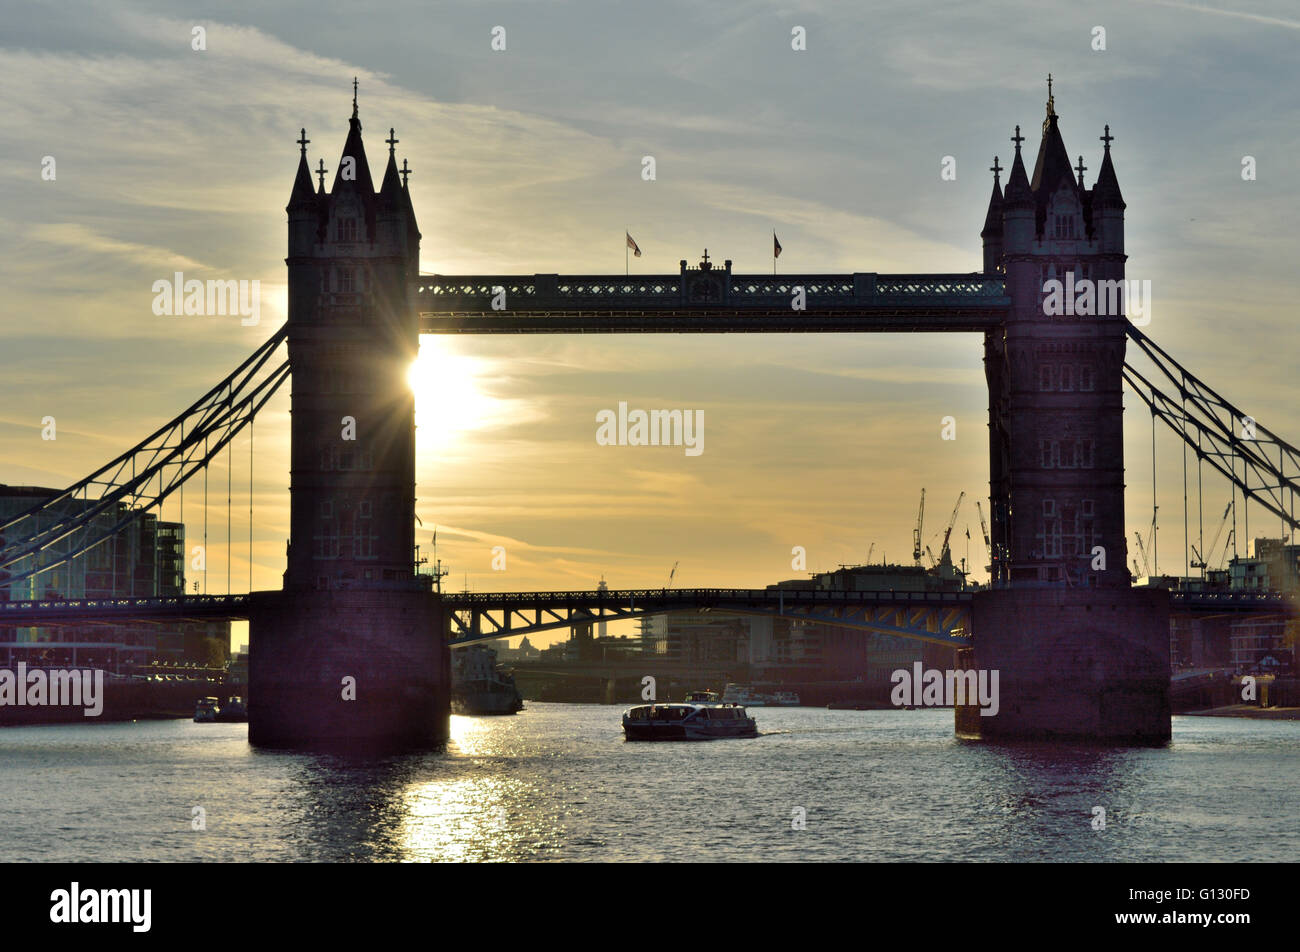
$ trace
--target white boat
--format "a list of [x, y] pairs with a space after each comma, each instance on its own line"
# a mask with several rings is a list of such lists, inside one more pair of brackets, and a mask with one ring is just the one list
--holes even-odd
[[751, 685], [732, 683], [728, 683], [725, 687], [721, 700], [726, 703], [754, 706], [761, 706], [771, 703], [771, 698], [752, 689]]
[[[742, 706], [707, 700], [692, 700], [686, 702], [642, 705], [625, 710], [622, 720], [626, 741], [701, 740], [758, 736], [756, 722]], [[699, 693], [707, 693], [716, 700], [717, 695], [706, 692]]]
[[770, 702], [772, 706], [801, 706], [801, 701], [799, 696], [796, 692], [783, 691], [775, 693]]

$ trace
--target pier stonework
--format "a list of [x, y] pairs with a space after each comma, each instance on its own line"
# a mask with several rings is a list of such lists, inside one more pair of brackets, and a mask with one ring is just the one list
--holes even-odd
[[990, 739], [1084, 740], [1105, 743], [1157, 744], [1170, 738], [1169, 663], [1169, 604], [1164, 590], [1124, 590], [1100, 588], [1091, 590], [1000, 590], [977, 593], [973, 603], [974, 667], [999, 671], [999, 710], [996, 716], [958, 719], [958, 733]]
[[[984, 737], [1062, 737], [1157, 743], [1169, 737], [1168, 593], [1132, 590], [1125, 537], [1123, 446], [1123, 377], [1127, 321], [1124, 309], [1094, 290], [1125, 279], [1124, 204], [1112, 163], [1107, 126], [1102, 161], [1094, 187], [1084, 188], [1084, 166], [1072, 167], [1061, 136], [1050, 88], [1032, 180], [1021, 159], [1019, 126], [1005, 195], [996, 176], [982, 235], [985, 273], [1003, 273], [1011, 306], [1003, 327], [985, 334], [985, 366], [990, 395], [990, 491], [993, 591], [978, 594], [973, 607], [973, 667], [1000, 670], [1002, 701], [998, 716], [980, 719], [979, 730]], [[1055, 280], [1068, 288], [1093, 286], [1086, 307], [1051, 308], [1046, 290]]]
[[445, 741], [449, 723], [449, 664], [440, 598], [415, 570], [415, 455], [414, 400], [406, 375], [419, 350], [419, 324], [411, 287], [418, 272], [420, 238], [409, 194], [395, 161], [395, 139], [390, 132], [388, 164], [378, 192], [372, 184], [354, 95], [349, 132], [328, 193], [322, 161], [319, 189], [313, 186], [304, 133], [298, 170], [288, 206], [288, 350], [292, 376], [290, 537], [283, 591], [257, 595], [250, 616], [250, 741], [263, 746], [421, 747]]

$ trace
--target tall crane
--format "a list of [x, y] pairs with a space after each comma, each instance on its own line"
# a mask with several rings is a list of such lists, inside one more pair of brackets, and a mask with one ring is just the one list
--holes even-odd
[[1192, 550], [1197, 558], [1190, 565], [1194, 568], [1200, 568], [1204, 572], [1208, 567], [1206, 557], [1214, 554], [1218, 542], [1228, 521], [1232, 506], [1231, 500], [1226, 506], [1218, 528], [1210, 545], [1203, 554], [1197, 551], [1193, 544]]
[[1151, 569], [1146, 549], [1141, 534], [1135, 531], [1134, 535], [1138, 551], [1141, 558], [1141, 567], [1145, 575], [1149, 577], [1151, 574]]
[[1231, 548], [1232, 542], [1235, 536], [1236, 528], [1229, 531], [1228, 536], [1225, 542], [1221, 556], [1213, 562], [1216, 565], [1221, 565], [1226, 561], [1229, 549]]
[[922, 554], [922, 545], [921, 541], [924, 513], [925, 489], [922, 487], [921, 492], [917, 523], [913, 533], [913, 537], [914, 549], [913, 553], [915, 564], [920, 566]]
[[871, 556], [874, 550], [874, 540], [869, 547], [868, 554], [866, 558], [866, 564], [870, 564]]
[[961, 491], [943, 535], [943, 540], [941, 545], [939, 561], [941, 562], [946, 559], [950, 564], [951, 556], [949, 545], [950, 535], [956, 520], [962, 500], [963, 501], [965, 493]]
[[984, 541], [990, 562], [990, 571], [993, 556], [990, 533], [978, 499], [976, 505]]
[[665, 587], [665, 591], [671, 589], [677, 568], [679, 564], [679, 561], [675, 561], [670, 573]]

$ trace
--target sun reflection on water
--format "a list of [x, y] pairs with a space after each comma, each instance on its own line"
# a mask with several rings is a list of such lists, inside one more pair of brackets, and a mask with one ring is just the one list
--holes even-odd
[[401, 813], [404, 818], [398, 840], [403, 860], [453, 862], [501, 861], [518, 858], [527, 828], [525, 809], [537, 795], [531, 784], [511, 777], [503, 760], [495, 719], [451, 716], [450, 749], [461, 757], [482, 761], [483, 769], [468, 776], [415, 782], [403, 792]]

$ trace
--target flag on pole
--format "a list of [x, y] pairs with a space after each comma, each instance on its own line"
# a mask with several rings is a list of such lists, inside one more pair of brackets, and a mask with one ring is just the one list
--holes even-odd
[[773, 234], [774, 246], [774, 250], [773, 254], [775, 260], [782, 252], [782, 247], [774, 231]]
[[966, 528], [966, 538], [970, 540], [970, 531], [968, 525]]
[[634, 256], [638, 257], [642, 256], [642, 253], [634, 239], [630, 235], [630, 233], [625, 232], [626, 238], [627, 248], [633, 250]]

